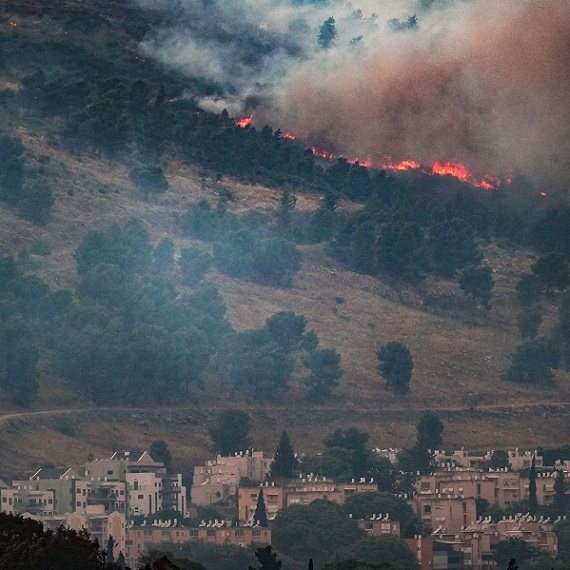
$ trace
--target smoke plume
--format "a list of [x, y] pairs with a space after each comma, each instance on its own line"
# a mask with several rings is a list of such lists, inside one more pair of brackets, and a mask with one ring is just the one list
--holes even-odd
[[[453, 160], [467, 164], [476, 172], [503, 175], [512, 170], [533, 180], [536, 185], [563, 188], [570, 179], [570, 4], [565, 0], [533, 0], [411, 1], [309, 2], [269, 0], [201, 3], [187, 0], [184, 9], [202, 22], [200, 30], [189, 25], [163, 29], [142, 44], [146, 53], [217, 85], [222, 103], [227, 96], [233, 109], [248, 112], [247, 101], [256, 100], [256, 124], [268, 124], [296, 134], [311, 143], [351, 157], [370, 157], [380, 162], [387, 154], [396, 161], [411, 159], [424, 163]], [[331, 48], [322, 50], [317, 41], [319, 27], [328, 16], [335, 16], [337, 36]], [[394, 17], [405, 22], [410, 15], [417, 14], [417, 26], [399, 31], [387, 23]]]

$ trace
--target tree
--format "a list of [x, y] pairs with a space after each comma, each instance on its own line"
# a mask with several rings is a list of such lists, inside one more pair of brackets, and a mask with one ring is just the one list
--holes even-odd
[[344, 371], [340, 368], [340, 355], [333, 349], [317, 349], [309, 354], [303, 361], [304, 365], [310, 369], [310, 375], [303, 381], [309, 390], [310, 397], [315, 400], [323, 400], [330, 397], [332, 390], [337, 384]]
[[149, 451], [150, 455], [156, 461], [162, 462], [169, 469], [172, 465], [172, 455], [168, 447], [168, 446], [164, 440], [156, 440], [151, 443]]
[[302, 470], [306, 473], [313, 473], [322, 476], [329, 477], [337, 481], [349, 481], [355, 477], [353, 464], [354, 462], [354, 451], [347, 449], [333, 447], [325, 449], [322, 453], [311, 455], [305, 455], [302, 460]]
[[306, 323], [306, 319], [303, 315], [299, 315], [293, 312], [279, 312], [274, 314], [266, 320], [264, 329], [269, 333], [270, 337], [288, 353], [298, 349], [300, 347], [303, 340]]
[[252, 568], [254, 567], [249, 566], [249, 570], [281, 570], [282, 562], [277, 558], [277, 554], [272, 551], [272, 546], [267, 546], [256, 549], [255, 555], [260, 565], [257, 569]]
[[444, 427], [441, 421], [437, 415], [433, 413], [426, 413], [421, 416], [417, 425], [417, 444], [421, 449], [430, 450], [437, 450], [441, 445]]
[[277, 212], [277, 225], [280, 231], [285, 235], [289, 233], [291, 226], [292, 213], [296, 206], [297, 200], [296, 196], [285, 190], [281, 195]]
[[401, 533], [403, 537], [412, 537], [419, 532], [419, 524], [416, 516], [412, 508], [406, 500], [388, 492], [368, 492], [364, 493], [356, 493], [347, 497], [343, 507], [346, 513], [351, 515], [356, 520], [365, 518], [370, 516], [389, 513], [392, 520], [400, 521], [401, 527]]
[[399, 342], [390, 342], [382, 347], [377, 353], [378, 362], [378, 371], [383, 377], [386, 383], [386, 387], [395, 391], [401, 394], [406, 394], [409, 390], [409, 385], [411, 380], [414, 367], [412, 357], [408, 348], [403, 344]]
[[533, 339], [537, 336], [539, 328], [542, 322], [543, 316], [543, 309], [542, 305], [537, 304], [521, 310], [517, 317], [517, 325], [523, 339]]
[[498, 450], [494, 450], [491, 459], [491, 467], [496, 469], [499, 468], [501, 469], [510, 467], [510, 464], [507, 452], [503, 450], [499, 449]]
[[558, 348], [550, 339], [544, 338], [539, 338], [520, 345], [511, 356], [511, 365], [504, 377], [512, 382], [533, 384], [550, 383], [554, 381], [554, 377], [552, 369], [558, 367], [560, 362], [560, 354]]
[[389, 272], [402, 279], [411, 282], [418, 282], [423, 276], [423, 269], [427, 265], [424, 233], [417, 223], [391, 223], [385, 225], [382, 229], [378, 252], [378, 261], [381, 270]]
[[542, 292], [542, 284], [537, 275], [533, 274], [522, 275], [516, 287], [516, 291], [518, 303], [523, 307], [527, 307], [537, 302]]
[[93, 570], [116, 569], [115, 564], [107, 565], [104, 560], [105, 556], [96, 541], [92, 541], [86, 531], [78, 532], [67, 529], [62, 526], [55, 531], [44, 531], [41, 523], [18, 516], [0, 513], [0, 567], [12, 570], [43, 570], [49, 568], [56, 568], [60, 570], [75, 570], [79, 567], [83, 570]]
[[554, 289], [562, 290], [566, 289], [570, 283], [570, 273], [568, 264], [563, 255], [558, 253], [551, 253], [540, 258], [531, 266], [531, 270], [542, 282], [549, 292]]
[[554, 493], [553, 506], [556, 511], [556, 515], [563, 515], [565, 512], [569, 502], [567, 494], [566, 496], [567, 485], [565, 481], [565, 475], [563, 469], [556, 469], [556, 473], [554, 485]]
[[369, 434], [361, 431], [354, 427], [345, 430], [339, 429], [326, 437], [324, 441], [325, 445], [329, 448], [337, 448], [350, 450], [352, 453], [352, 477], [362, 477], [366, 475], [368, 470], [368, 462], [369, 452], [366, 446], [369, 438]]
[[279, 238], [270, 238], [260, 240], [256, 243], [254, 251], [253, 267], [261, 279], [283, 286], [290, 286], [294, 275], [298, 272], [301, 266], [301, 254], [297, 248], [292, 242]]
[[20, 140], [9, 136], [0, 135], [0, 199], [12, 204], [16, 204], [23, 198], [23, 186], [25, 177], [24, 170], [24, 162], [22, 158], [25, 149]]
[[417, 564], [414, 554], [402, 539], [396, 536], [390, 535], [375, 537], [369, 537], [362, 539], [355, 543], [337, 551], [336, 556], [340, 559], [353, 559], [372, 564], [386, 564], [390, 567], [412, 569], [417, 568]]
[[254, 524], [257, 524], [262, 527], [267, 527], [268, 523], [266, 507], [264, 497], [263, 487], [261, 487], [258, 496], [255, 513], [253, 518]]
[[137, 189], [141, 190], [144, 194], [145, 201], [148, 201], [149, 195], [150, 193], [159, 194], [166, 192], [169, 186], [161, 167], [157, 166], [139, 166], [132, 169], [129, 174], [129, 177]]
[[491, 306], [491, 292], [494, 286], [494, 281], [492, 277], [492, 269], [488, 266], [481, 266], [477, 267], [470, 267], [464, 270], [460, 279], [460, 285], [465, 295], [471, 295], [476, 300], [482, 302], [485, 308], [489, 309]]
[[524, 540], [519, 538], [515, 538], [499, 542], [492, 547], [497, 563], [500, 568], [506, 568], [510, 561], [514, 559], [518, 562], [522, 563], [530, 560], [538, 556], [540, 553], [537, 549]]
[[25, 191], [23, 199], [19, 202], [19, 214], [25, 219], [37, 225], [45, 225], [49, 218], [50, 211], [55, 202], [52, 192], [48, 187], [40, 186]]
[[251, 420], [249, 414], [238, 410], [228, 410], [219, 413], [213, 427], [209, 429], [209, 434], [213, 441], [213, 450], [223, 455], [229, 455], [237, 451], [243, 451], [250, 447], [250, 442], [248, 438], [248, 434], [251, 428]]
[[295, 452], [288, 435], [286, 431], [283, 431], [281, 435], [280, 440], [274, 455], [274, 459], [271, 465], [271, 478], [293, 478], [297, 469], [298, 461], [296, 457]]
[[537, 492], [537, 485], [536, 480], [537, 476], [536, 471], [536, 457], [533, 455], [531, 466], [529, 473], [529, 495], [528, 499], [529, 503], [529, 509], [532, 514], [536, 513], [538, 507]]
[[174, 266], [174, 257], [175, 247], [173, 241], [169, 238], [163, 238], [154, 249], [153, 254], [153, 268], [159, 273], [170, 272]]
[[331, 557], [336, 550], [365, 537], [364, 531], [358, 527], [356, 520], [351, 519], [341, 506], [325, 500], [317, 500], [308, 505], [295, 505], [284, 509], [279, 512], [273, 524], [272, 531], [272, 542], [279, 551], [299, 561], [305, 561], [313, 557], [317, 566]]
[[319, 46], [323, 49], [328, 49], [334, 45], [337, 34], [334, 17], [330, 17], [324, 21], [319, 30], [318, 40]]
[[190, 247], [181, 249], [181, 255], [178, 261], [178, 264], [181, 270], [184, 281], [188, 284], [195, 284], [199, 282], [209, 270], [212, 263], [212, 256], [207, 252], [195, 247]]
[[471, 265], [475, 266], [479, 263], [481, 256], [476, 245], [474, 232], [467, 222], [458, 218], [444, 221], [433, 228], [430, 238], [430, 242], [433, 262], [436, 270], [439, 274], [448, 277], [453, 277], [457, 271]]

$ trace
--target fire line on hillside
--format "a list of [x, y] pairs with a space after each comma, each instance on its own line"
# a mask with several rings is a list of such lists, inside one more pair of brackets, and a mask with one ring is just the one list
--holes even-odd
[[[429, 175], [450, 176], [475, 187], [487, 190], [495, 190], [503, 184], [508, 184], [512, 182], [511, 178], [501, 178], [485, 174], [482, 178], [475, 177], [466, 165], [450, 161], [442, 162], [436, 161], [430, 166], [423, 165], [416, 161], [408, 159], [393, 163], [391, 156], [386, 156], [384, 163], [377, 163], [370, 156], [363, 160], [357, 157], [345, 160], [351, 164], [358, 164], [364, 167], [383, 170], [389, 170], [395, 172], [416, 171]], [[312, 153], [319, 158], [332, 161], [341, 158], [347, 158], [329, 151], [322, 150], [314, 146], [308, 146]], [[254, 125], [255, 115], [251, 114], [236, 121], [236, 125], [241, 128], [248, 128]], [[281, 135], [284, 139], [306, 143], [293, 133], [286, 132]]]

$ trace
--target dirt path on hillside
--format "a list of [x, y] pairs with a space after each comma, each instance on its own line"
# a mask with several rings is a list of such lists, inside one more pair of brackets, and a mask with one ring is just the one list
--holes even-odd
[[[132, 414], [141, 413], [169, 413], [225, 410], [236, 406], [215, 405], [200, 408], [191, 406], [156, 408], [98, 407], [88, 408], [44, 410], [27, 412], [17, 412], [0, 415], [0, 424], [9, 423], [13, 420], [22, 420], [46, 417], [46, 418], [71, 415], [100, 413], [128, 413]], [[559, 410], [570, 409], [570, 402], [559, 402], [544, 401], [529, 403], [517, 403], [509, 405], [501, 404], [482, 405], [471, 407], [410, 408], [405, 407], [381, 409], [382, 413], [401, 413], [408, 412], [421, 413], [432, 412], [444, 414], [480, 414], [486, 412], [537, 411], [558, 409]], [[329, 408], [323, 407], [322, 409], [332, 413], [338, 411], [349, 412], [372, 413], [380, 410], [357, 408]], [[288, 407], [271, 406], [273, 411], [288, 411]]]

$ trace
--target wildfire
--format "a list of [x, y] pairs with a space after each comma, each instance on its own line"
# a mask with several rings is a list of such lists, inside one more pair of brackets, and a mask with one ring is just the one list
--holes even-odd
[[[494, 190], [504, 183], [509, 184], [513, 181], [509, 178], [502, 179], [487, 175], [479, 179], [472, 174], [468, 167], [460, 163], [450, 161], [444, 162], [435, 162], [429, 167], [410, 159], [394, 163], [391, 156], [386, 156], [384, 163], [376, 163], [370, 156], [363, 160], [356, 158], [347, 159], [334, 153], [311, 146], [310, 149], [314, 156], [331, 161], [344, 158], [351, 164], [357, 164], [364, 167], [397, 172], [416, 171], [433, 176], [450, 176], [470, 185], [487, 190]], [[247, 128], [253, 123], [254, 114], [239, 120], [234, 124], [242, 128]], [[290, 132], [286, 132], [281, 135], [283, 139], [294, 141], [299, 139], [296, 135]], [[545, 193], [541, 193], [541, 197], [545, 197]]]
[[18, 26], [17, 22], [13, 21], [10, 21], [9, 23], [10, 27], [13, 27], [14, 28]]
[[241, 119], [236, 122], [236, 125], [241, 128], [246, 128], [253, 124], [254, 117], [253, 113], [251, 116], [245, 117]]

